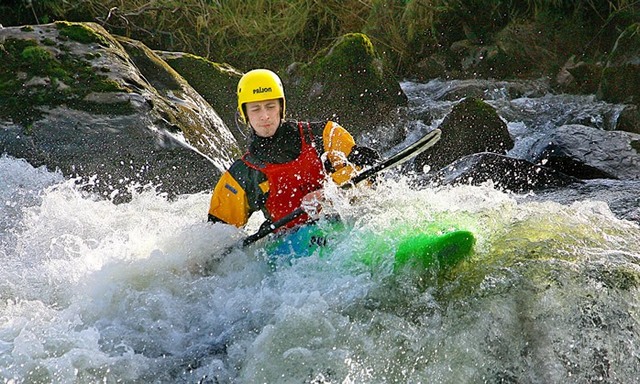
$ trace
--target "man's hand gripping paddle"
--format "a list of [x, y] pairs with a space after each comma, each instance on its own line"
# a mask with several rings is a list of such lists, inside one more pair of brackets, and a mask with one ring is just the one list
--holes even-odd
[[[413, 158], [431, 147], [439, 141], [441, 134], [441, 129], [435, 129], [408, 147], [396, 154], [370, 167], [363, 170], [351, 179], [349, 183], [344, 184], [342, 188], [349, 188], [365, 180], [382, 171], [399, 165]], [[247, 246], [268, 235], [303, 214], [305, 211], [299, 207], [286, 216], [268, 225], [264, 225], [255, 233], [245, 238], [242, 242], [242, 246]]]

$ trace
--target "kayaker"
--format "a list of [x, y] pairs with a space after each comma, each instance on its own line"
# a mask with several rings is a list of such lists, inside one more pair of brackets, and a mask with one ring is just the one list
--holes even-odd
[[[285, 120], [286, 102], [283, 85], [278, 75], [268, 69], [256, 69], [248, 72], [239, 80], [237, 88], [238, 107], [237, 112], [239, 120], [251, 128], [252, 140], [245, 154], [233, 164], [220, 178], [212, 193], [207, 220], [214, 222], [222, 222], [240, 227], [245, 225], [252, 213], [261, 210], [268, 222], [276, 221], [301, 206], [308, 212], [318, 209], [321, 200], [323, 183], [328, 179], [338, 184], [347, 182], [357, 167], [372, 164], [380, 157], [376, 151], [366, 147], [357, 146], [351, 134], [334, 121], [306, 122]], [[288, 224], [289, 228], [309, 220], [309, 215], [304, 214]]]

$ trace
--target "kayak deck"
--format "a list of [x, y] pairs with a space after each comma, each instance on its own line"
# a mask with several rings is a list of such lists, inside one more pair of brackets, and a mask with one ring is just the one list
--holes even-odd
[[354, 245], [354, 260], [369, 266], [377, 266], [390, 255], [394, 255], [393, 269], [397, 271], [408, 267], [422, 270], [455, 265], [472, 254], [476, 239], [472, 232], [466, 230], [454, 229], [441, 230], [435, 227], [407, 230], [395, 229], [381, 233], [362, 232], [352, 233], [353, 229], [348, 227], [340, 221], [336, 221], [323, 226], [311, 225], [302, 226], [279, 236], [264, 245], [265, 250], [273, 267], [281, 263], [281, 259], [291, 259], [310, 256], [317, 253], [319, 257], [324, 257], [330, 254], [341, 241], [345, 241], [351, 235], [358, 237], [357, 245]]

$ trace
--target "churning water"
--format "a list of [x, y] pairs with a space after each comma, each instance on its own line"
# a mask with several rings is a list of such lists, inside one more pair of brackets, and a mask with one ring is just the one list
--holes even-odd
[[[604, 202], [581, 201], [566, 205], [550, 202], [525, 202], [488, 186], [412, 190], [402, 181], [384, 181], [375, 192], [360, 191], [359, 200], [350, 206], [337, 202], [334, 208], [356, 223], [356, 231], [329, 256], [296, 259], [291, 266], [271, 272], [259, 248], [237, 249], [222, 257], [223, 251], [244, 235], [238, 230], [205, 222], [209, 194], [187, 195], [171, 201], [151, 190], [135, 194], [132, 202], [116, 205], [82, 192], [56, 174], [4, 156], [0, 160], [2, 231], [0, 237], [0, 375], [6, 383], [185, 382], [299, 383], [306, 382], [360, 383], [561, 382], [630, 382], [640, 376], [638, 292], [640, 281], [640, 230], [637, 224], [616, 218]], [[393, 275], [390, 262], [372, 269], [352, 261], [360, 233], [383, 232], [397, 225], [418, 227], [435, 220], [472, 230], [478, 237], [474, 257], [449, 270]], [[200, 273], [203, 265], [209, 265], [210, 274]]]
[[[247, 233], [224, 225], [206, 223], [208, 192], [169, 199], [151, 189], [133, 193], [131, 202], [116, 205], [81, 190], [58, 174], [3, 155], [0, 162], [0, 380], [7, 383], [483, 383], [634, 382], [640, 375], [640, 229], [637, 223], [617, 217], [605, 201], [589, 198], [549, 199], [512, 195], [487, 185], [412, 189], [399, 177], [382, 180], [376, 188], [331, 195], [332, 209], [355, 225], [350, 237], [339, 242], [331, 254], [295, 259], [290, 265], [271, 271], [259, 244], [247, 249], [230, 248]], [[398, 226], [417, 229], [433, 222], [468, 229], [478, 237], [473, 257], [451, 268], [393, 274], [392, 255], [381, 255], [382, 262], [372, 268], [357, 262], [357, 251], [370, 233], [383, 235]]]

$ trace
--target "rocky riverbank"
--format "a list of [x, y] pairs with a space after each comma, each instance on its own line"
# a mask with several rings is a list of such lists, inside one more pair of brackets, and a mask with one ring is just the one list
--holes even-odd
[[[51, 24], [4, 28], [0, 30], [3, 82], [0, 112], [0, 152], [25, 159], [36, 166], [45, 165], [51, 170], [58, 169], [67, 177], [76, 177], [88, 187], [116, 199], [126, 199], [128, 187], [150, 185], [172, 195], [208, 190], [245, 144], [245, 133], [234, 119], [235, 99], [234, 88], [241, 71], [228, 65], [220, 65], [190, 54], [151, 50], [139, 41], [112, 35], [97, 24], [59, 22]], [[463, 162], [466, 174], [504, 174], [507, 168], [529, 175], [515, 190], [529, 190], [565, 182], [531, 180], [536, 175], [560, 174], [562, 180], [599, 178], [636, 179], [640, 177], [638, 96], [640, 49], [638, 26], [632, 26], [621, 34], [606, 65], [600, 69], [595, 96], [605, 101], [623, 103], [619, 114], [605, 131], [588, 123], [561, 127], [541, 138], [524, 164], [519, 158], [496, 162], [494, 157], [485, 157], [492, 165], [489, 169], [477, 154], [488, 152], [503, 156], [516, 144], [494, 108], [485, 102], [500, 82], [491, 80], [463, 80], [439, 98], [459, 101], [439, 127], [444, 131], [442, 143], [416, 160], [415, 169], [419, 171], [426, 165], [439, 171], [438, 182], [460, 180], [449, 173], [460, 173], [460, 167], [451, 164], [469, 155], [475, 156]], [[383, 151], [405, 139], [409, 131], [405, 123], [417, 116], [408, 116], [406, 95], [365, 34], [348, 34], [309, 63], [298, 63], [282, 74], [288, 94], [289, 117], [305, 119], [335, 119], [350, 129], [354, 135]], [[563, 81], [510, 82], [505, 88], [512, 97], [566, 91], [574, 84], [584, 82], [577, 65], [562, 69]], [[548, 168], [549, 172], [523, 170], [523, 166], [534, 170]], [[431, 173], [421, 179], [432, 180]]]

